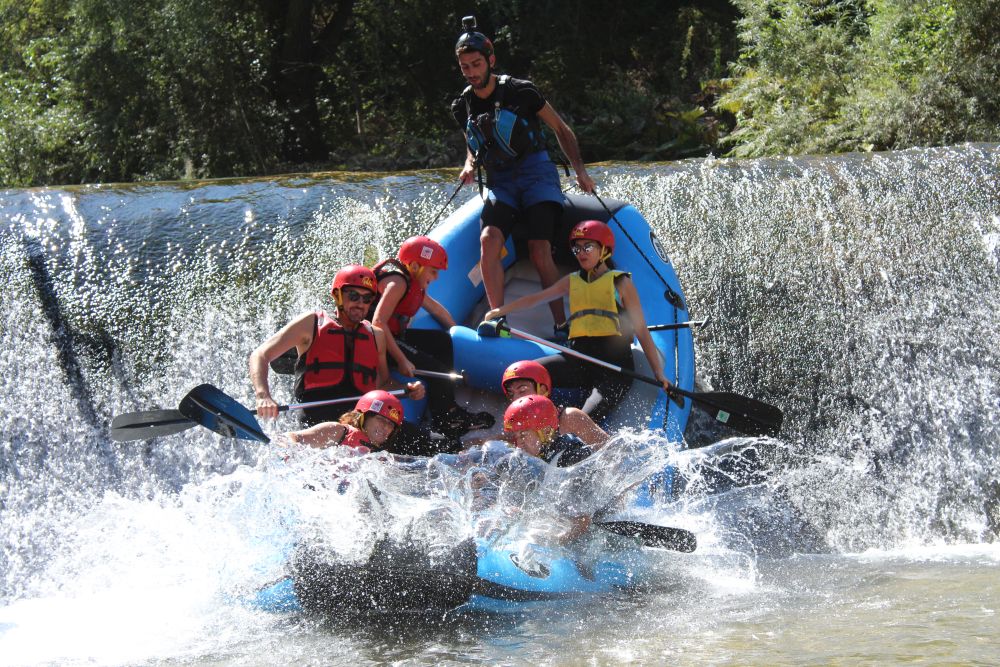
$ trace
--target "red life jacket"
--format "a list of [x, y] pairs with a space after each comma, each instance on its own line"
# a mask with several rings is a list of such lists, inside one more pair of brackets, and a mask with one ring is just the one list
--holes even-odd
[[370, 440], [366, 433], [362, 430], [349, 425], [345, 424], [345, 433], [338, 444], [350, 447], [356, 449], [360, 453], [366, 453], [370, 452], [369, 444]]
[[376, 388], [378, 360], [379, 355], [372, 326], [368, 321], [364, 321], [353, 331], [346, 330], [339, 322], [324, 311], [317, 311], [315, 315], [314, 333], [312, 342], [306, 353], [297, 359], [295, 369], [295, 396], [301, 398], [311, 391], [341, 385], [351, 393], [363, 394]]
[[[400, 336], [406, 329], [410, 320], [419, 310], [424, 302], [425, 290], [414, 281], [407, 268], [397, 258], [387, 258], [375, 266], [373, 270], [379, 284], [379, 293], [383, 292], [382, 279], [394, 275], [401, 275], [406, 283], [406, 291], [403, 297], [398, 303], [388, 322], [389, 328], [393, 336]], [[375, 304], [369, 314], [370, 320], [374, 315]]]

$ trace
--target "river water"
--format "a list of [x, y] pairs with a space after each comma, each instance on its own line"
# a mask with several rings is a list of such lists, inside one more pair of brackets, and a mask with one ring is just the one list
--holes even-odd
[[[699, 382], [780, 405], [786, 416], [780, 444], [787, 452], [764, 484], [720, 496], [691, 497], [658, 518], [698, 533], [696, 554], [650, 553], [658, 580], [646, 590], [536, 610], [514, 617], [401, 618], [338, 622], [249, 610], [238, 598], [280, 567], [268, 556], [285, 520], [281, 500], [293, 492], [274, 450], [196, 429], [150, 442], [113, 443], [106, 427], [116, 413], [175, 405], [191, 387], [206, 381], [251, 404], [245, 361], [252, 347], [299, 311], [324, 305], [331, 274], [344, 262], [372, 262], [428, 226], [452, 193], [454, 172], [296, 176], [257, 180], [0, 191], [0, 360], [0, 663], [13, 665], [448, 664], [996, 664], [1000, 649], [1000, 347], [1000, 145], [979, 144], [888, 153], [743, 161], [714, 160], [595, 166], [601, 194], [631, 202], [646, 216], [672, 257], [694, 317], [713, 320], [695, 335]], [[697, 445], [716, 436], [697, 421], [687, 435]], [[330, 523], [349, 526], [350, 518], [332, 508]]]

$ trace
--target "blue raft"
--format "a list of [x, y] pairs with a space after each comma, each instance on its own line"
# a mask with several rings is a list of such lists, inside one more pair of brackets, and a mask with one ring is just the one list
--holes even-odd
[[[470, 539], [459, 545], [445, 561], [421, 562], [421, 554], [407, 554], [405, 546], [382, 544], [364, 567], [321, 563], [304, 549], [291, 556], [291, 576], [257, 593], [250, 604], [271, 611], [311, 610], [324, 612], [365, 611], [383, 612], [448, 610], [456, 608], [501, 611], [519, 610], [532, 603], [597, 594], [630, 587], [643, 578], [643, 560], [637, 542], [622, 538], [619, 547], [592, 562], [582, 563], [565, 550], [530, 545], [497, 543]], [[512, 338], [481, 338], [474, 329], [487, 309], [479, 259], [479, 220], [483, 201], [476, 196], [429, 233], [448, 250], [449, 267], [430, 288], [430, 293], [463, 325], [451, 328], [455, 369], [464, 372], [467, 386], [460, 398], [472, 405], [502, 413], [500, 378], [505, 368], [514, 361], [547, 356], [552, 350], [534, 342]], [[617, 267], [632, 274], [648, 325], [667, 325], [688, 321], [687, 305], [671, 262], [646, 220], [632, 205], [605, 198], [609, 211], [594, 197], [568, 194], [555, 244], [556, 261], [565, 274], [576, 267], [566, 244], [570, 229], [580, 221], [594, 219], [607, 222], [615, 235], [614, 261]], [[624, 426], [646, 428], [673, 442], [681, 442], [692, 405], [688, 398], [681, 407], [655, 387], [635, 381], [628, 395], [603, 425], [611, 433]], [[690, 328], [650, 330], [662, 358], [665, 375], [680, 388], [690, 391], [694, 388], [694, 350]], [[523, 241], [514, 234], [506, 243], [504, 260], [507, 301], [540, 288], [537, 275], [527, 260]], [[553, 335], [551, 317], [547, 305], [509, 316], [509, 325], [543, 338]], [[636, 504], [647, 505], [671, 499], [672, 470], [665, 470], [638, 494]], [[410, 322], [412, 328], [441, 329], [437, 322], [423, 310]], [[421, 420], [425, 402], [404, 401], [407, 420]], [[637, 373], [651, 374], [643, 352], [634, 341], [633, 356]], [[554, 397], [557, 402], [576, 398], [558, 393]]]
[[[593, 196], [567, 195], [559, 232], [553, 245], [557, 263], [565, 274], [577, 267], [568, 250], [569, 231], [582, 220], [600, 220], [608, 223], [615, 236], [614, 262], [619, 269], [632, 274], [653, 341], [661, 353], [667, 378], [682, 389], [693, 391], [695, 370], [693, 338], [690, 329], [654, 329], [654, 325], [668, 325], [688, 321], [686, 301], [669, 257], [645, 218], [630, 204], [604, 198], [607, 209]], [[514, 361], [543, 357], [554, 351], [531, 341], [511, 338], [481, 338], [475, 330], [487, 308], [479, 260], [479, 221], [483, 202], [477, 196], [452, 214], [429, 234], [448, 251], [449, 267], [430, 287], [429, 293], [447, 308], [456, 321], [467, 325], [451, 328], [454, 351], [454, 368], [463, 370], [471, 387], [499, 394], [502, 371]], [[635, 382], [630, 394], [604, 424], [610, 432], [624, 426], [644, 426], [675, 442], [681, 440], [692, 407], [689, 399], [680, 408], [657, 388]], [[505, 245], [506, 301], [541, 288], [516, 230]], [[511, 326], [543, 338], [552, 336], [552, 325], [547, 304], [507, 317]], [[416, 329], [441, 329], [440, 325], [422, 309], [409, 325]], [[633, 342], [633, 354], [637, 372], [649, 375], [648, 363], [637, 343]], [[405, 402], [407, 419], [420, 420], [424, 404]]]

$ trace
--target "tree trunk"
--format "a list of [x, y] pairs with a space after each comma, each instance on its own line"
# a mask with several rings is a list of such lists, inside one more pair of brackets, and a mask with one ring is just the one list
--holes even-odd
[[[321, 162], [328, 159], [329, 148], [325, 140], [317, 102], [317, 91], [323, 76], [322, 66], [335, 54], [353, 10], [354, 0], [278, 0], [269, 7], [272, 28], [276, 37], [274, 64], [274, 97], [284, 111], [285, 121], [282, 151], [284, 160], [291, 162]], [[328, 17], [325, 24], [320, 16]]]

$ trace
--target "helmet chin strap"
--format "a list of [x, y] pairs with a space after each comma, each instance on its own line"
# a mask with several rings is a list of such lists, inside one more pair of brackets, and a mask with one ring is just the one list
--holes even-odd
[[613, 254], [604, 246], [602, 246], [600, 258], [593, 268], [587, 271], [588, 280], [591, 281], [596, 278], [595, 274], [598, 268], [608, 260]]

